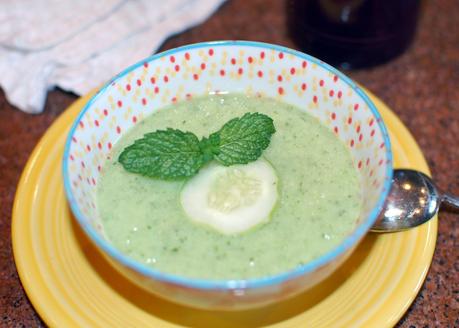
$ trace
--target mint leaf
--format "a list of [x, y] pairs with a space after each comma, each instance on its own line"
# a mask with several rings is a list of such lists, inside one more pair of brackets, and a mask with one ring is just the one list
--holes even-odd
[[219, 154], [220, 136], [217, 134], [213, 134], [206, 138], [205, 137], [200, 141], [199, 145], [204, 157], [204, 161], [207, 162], [211, 160], [212, 160], [215, 155]]
[[127, 171], [149, 177], [164, 179], [177, 179], [186, 178], [194, 175], [208, 162], [214, 159], [226, 166], [237, 164], [246, 164], [259, 158], [264, 150], [268, 147], [272, 135], [275, 131], [273, 120], [266, 115], [258, 113], [248, 113], [239, 118], [235, 118], [229, 121], [217, 132], [210, 134], [208, 138], [203, 138], [199, 140], [197, 136], [192, 133], [169, 128], [165, 130], [159, 130], [145, 135], [123, 150], [118, 160]]
[[217, 132], [211, 135], [209, 138], [216, 138], [216, 134], [220, 137], [219, 148], [219, 152], [215, 154], [215, 159], [225, 166], [237, 164], [245, 164], [254, 161], [260, 157], [264, 149], [268, 147], [272, 135], [275, 131], [273, 121], [269, 116], [258, 113], [247, 113], [240, 118], [235, 118], [229, 121]]
[[164, 179], [176, 179], [188, 177], [195, 175], [208, 159], [206, 159], [205, 154], [202, 152], [198, 138], [192, 132], [184, 132], [170, 128], [166, 130], [160, 130], [147, 134], [141, 139], [135, 141], [134, 143], [123, 150], [118, 159], [125, 169], [130, 172], [140, 174], [148, 177]]

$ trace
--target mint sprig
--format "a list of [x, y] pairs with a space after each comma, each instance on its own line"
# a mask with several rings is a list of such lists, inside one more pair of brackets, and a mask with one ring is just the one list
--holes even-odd
[[237, 164], [246, 164], [259, 158], [264, 150], [268, 147], [272, 135], [275, 131], [273, 121], [269, 116], [258, 113], [246, 113], [242, 117], [231, 119], [218, 131], [201, 140], [193, 133], [170, 128], [145, 134], [143, 138], [137, 140], [131, 145], [125, 148], [117, 159], [127, 171], [149, 177], [164, 179], [182, 179], [195, 175], [203, 165], [214, 159], [226, 166]]

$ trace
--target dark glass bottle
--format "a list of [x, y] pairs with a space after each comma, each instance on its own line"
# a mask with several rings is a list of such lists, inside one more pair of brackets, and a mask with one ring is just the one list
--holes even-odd
[[346, 69], [367, 67], [386, 62], [402, 53], [409, 45], [414, 37], [421, 0], [288, 0], [287, 4], [289, 33], [293, 40], [301, 50], [322, 60], [332, 65]]

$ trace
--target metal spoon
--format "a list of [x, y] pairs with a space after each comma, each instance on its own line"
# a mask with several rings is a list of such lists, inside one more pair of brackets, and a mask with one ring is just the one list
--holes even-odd
[[418, 171], [406, 169], [396, 169], [394, 173], [391, 190], [386, 200], [385, 207], [374, 225], [370, 230], [374, 232], [390, 232], [401, 231], [415, 227], [428, 221], [437, 213], [442, 203], [443, 203], [453, 210], [459, 210], [459, 198], [444, 193], [440, 194], [430, 177]]

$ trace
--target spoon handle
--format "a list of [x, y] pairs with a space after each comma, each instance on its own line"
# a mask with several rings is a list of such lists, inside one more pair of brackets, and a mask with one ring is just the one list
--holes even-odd
[[459, 211], [459, 198], [449, 194], [446, 193], [442, 195], [441, 202], [447, 206], [450, 209], [457, 211]]

